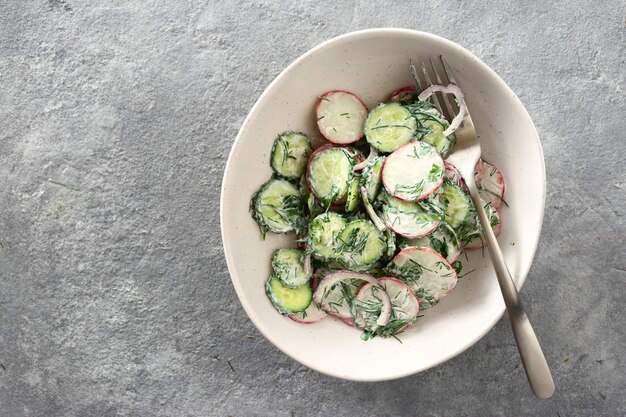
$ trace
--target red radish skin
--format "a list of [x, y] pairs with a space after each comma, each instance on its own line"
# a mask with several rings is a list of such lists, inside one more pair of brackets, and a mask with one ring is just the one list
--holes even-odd
[[[372, 286], [376, 286], [380, 288], [380, 292], [387, 298], [381, 298], [383, 307], [381, 314], [377, 319], [377, 326], [383, 326], [387, 325], [391, 317], [392, 312], [391, 307], [391, 302], [388, 295], [384, 290], [384, 288], [380, 287], [379, 282], [372, 282], [374, 283], [369, 283], [363, 286], [356, 294], [355, 301], [364, 298], [366, 293]], [[366, 322], [363, 316], [356, 306], [355, 309], [360, 318], [361, 322]]]
[[322, 298], [324, 294], [325, 288], [333, 285], [345, 279], [359, 279], [364, 281], [364, 284], [369, 283], [375, 283], [376, 279], [367, 274], [355, 272], [347, 270], [341, 270], [329, 274], [321, 280], [313, 295], [313, 302], [317, 303], [320, 308], [324, 310], [327, 314], [345, 321], [346, 320], [353, 320], [353, 316], [349, 313], [341, 314], [331, 310], [326, 306], [322, 304]]
[[[449, 288], [445, 291], [436, 295], [433, 300], [440, 300], [451, 292], [455, 287], [457, 283], [458, 277], [454, 269], [450, 263], [443, 257], [437, 252], [433, 249], [428, 247], [422, 247], [418, 248], [414, 247], [406, 247], [399, 252], [394, 258], [395, 259], [400, 256], [410, 256], [410, 252], [414, 251], [418, 251], [429, 252], [435, 255], [439, 258], [438, 261], [444, 262], [449, 268], [449, 270], [453, 272], [454, 279], [451, 283]], [[419, 302], [424, 302], [428, 300], [421, 298], [417, 297]]]
[[[325, 311], [320, 309], [313, 301], [310, 306], [302, 313], [289, 314], [288, 318], [298, 323], [304, 324], [308, 324], [315, 323], [327, 317], [328, 315]], [[306, 311], [306, 315], [304, 314]]]
[[359, 97], [353, 93], [343, 90], [331, 90], [321, 95], [316, 108], [316, 115], [317, 125], [320, 132], [328, 141], [337, 144], [348, 144], [356, 142], [364, 136], [363, 128], [355, 135], [353, 137], [343, 138], [338, 137], [338, 132], [334, 131], [324, 125], [324, 108], [327, 103], [333, 99], [333, 97], [340, 95], [346, 97], [345, 95], [350, 95], [353, 99], [353, 105], [360, 107], [360, 111], [364, 112], [363, 121], [369, 111], [367, 107]]
[[[486, 246], [486, 242], [484, 239], [476, 238], [471, 241], [466, 243], [463, 247], [464, 250], [472, 251], [473, 250], [480, 249]], [[497, 211], [495, 211], [495, 215], [499, 218], [499, 222], [496, 226], [492, 227], [492, 229], [497, 239], [498, 238], [503, 228], [502, 221], [501, 217]]]
[[415, 235], [413, 235], [407, 234], [401, 231], [398, 227], [398, 225], [393, 225], [393, 222], [385, 222], [386, 225], [395, 233], [402, 236], [407, 238], [412, 239], [420, 238], [427, 235], [437, 228], [439, 226], [440, 222], [441, 221], [438, 221], [432, 224], [434, 225], [429, 229], [425, 229], [425, 231], [419, 234]]
[[[385, 172], [388, 168], [390, 159], [393, 155], [395, 153], [401, 150], [406, 147], [412, 146], [416, 143], [423, 143], [421, 142], [411, 142], [405, 145], [404, 145], [396, 150], [387, 157], [383, 165], [382, 171], [381, 173], [382, 177], [382, 181], [385, 188], [390, 194], [397, 198], [405, 201], [414, 202], [420, 201], [429, 197], [433, 193], [438, 190], [443, 182], [445, 175], [442, 175], [438, 181], [432, 185], [430, 189], [423, 191], [422, 195], [415, 199], [404, 198], [401, 196], [394, 195], [395, 190], [391, 188], [391, 185], [386, 182], [385, 179], [386, 177]], [[439, 155], [438, 159], [440, 163], [440, 166], [445, 167], [444, 162], [440, 155]], [[393, 163], [393, 158], [390, 162]], [[425, 144], [431, 146], [431, 145]]]
[[480, 172], [475, 175], [475, 181], [478, 188], [480, 196], [485, 202], [490, 203], [494, 210], [498, 210], [502, 206], [505, 189], [505, 182], [502, 173], [494, 165], [482, 160], [481, 165]]
[[[416, 306], [414, 314], [416, 318], [419, 313], [419, 300], [418, 300], [410, 286], [403, 281], [397, 278], [393, 277], [382, 277], [378, 279], [379, 284], [385, 288], [387, 282], [388, 283], [404, 287], [407, 291], [411, 299], [414, 300], [415, 306]], [[399, 334], [403, 332], [412, 326], [412, 324], [407, 324], [401, 328], [394, 334]]]
[[409, 101], [406, 101], [407, 96], [410, 97], [414, 96], [415, 100], [417, 97], [417, 90], [412, 86], [406, 86], [398, 89], [393, 92], [389, 97], [387, 101], [392, 102], [399, 102], [404, 103]]
[[460, 187], [464, 192], [468, 192], [466, 185], [460, 173], [456, 167], [450, 163], [444, 160], [445, 172], [444, 176], [454, 184]]

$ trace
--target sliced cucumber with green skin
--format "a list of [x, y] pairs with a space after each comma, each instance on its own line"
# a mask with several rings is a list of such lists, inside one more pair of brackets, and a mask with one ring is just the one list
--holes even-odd
[[361, 100], [355, 95], [349, 92], [337, 90], [326, 92], [321, 96], [316, 109], [317, 119], [317, 124], [321, 134], [332, 143], [341, 144], [346, 144], [358, 141], [363, 135], [363, 124], [368, 112], [367, 108]]
[[311, 273], [304, 270], [304, 263], [305, 253], [303, 250], [292, 248], [284, 248], [275, 250], [271, 263], [274, 273], [286, 286], [294, 288], [308, 283], [311, 277]]
[[439, 201], [445, 208], [445, 216], [443, 220], [453, 228], [458, 228], [468, 217], [470, 213], [470, 208], [472, 204], [470, 199], [459, 186], [453, 184], [448, 182], [443, 182], [440, 192], [437, 197]]
[[383, 166], [382, 179], [385, 189], [396, 198], [408, 201], [418, 201], [424, 199], [439, 188], [443, 180], [444, 168], [444, 162], [440, 155], [432, 145], [421, 142], [412, 142], [398, 149], [386, 158]]
[[309, 223], [308, 232], [308, 246], [311, 251], [314, 258], [325, 261], [335, 259], [339, 256], [337, 245], [337, 238], [339, 234], [345, 227], [347, 223], [343, 216], [337, 213], [328, 211], [317, 216]]
[[306, 169], [308, 159], [312, 151], [312, 147], [309, 138], [303, 133], [290, 131], [279, 134], [275, 140], [271, 153], [271, 167], [280, 176], [291, 179], [296, 179], [303, 175]]
[[417, 238], [428, 234], [438, 226], [441, 220], [438, 214], [425, 210], [420, 204], [401, 200], [389, 195], [385, 198], [387, 203], [383, 207], [383, 219], [387, 226], [399, 235], [410, 238]]
[[404, 239], [400, 245], [402, 248], [410, 246], [419, 247], [429, 247], [441, 254], [446, 260], [452, 264], [459, 258], [461, 251], [461, 246], [454, 230], [447, 223], [442, 223], [433, 231], [427, 235], [416, 239]]
[[[470, 212], [467, 218], [455, 230], [459, 239], [462, 244], [466, 244], [471, 241], [476, 241], [476, 239], [482, 239], [482, 227], [477, 213], [473, 203], [470, 203]], [[492, 228], [500, 222], [499, 216], [496, 215], [496, 211], [491, 206], [491, 204], [481, 200], [481, 201], [492, 226]]]
[[382, 169], [385, 159], [383, 156], [379, 156], [372, 159], [363, 170], [361, 175], [362, 181], [362, 185], [366, 188], [369, 201], [374, 201], [380, 191], [382, 183]]
[[435, 302], [449, 293], [455, 287], [457, 280], [457, 273], [449, 262], [438, 253], [430, 248], [424, 248], [408, 247], [401, 250], [393, 259], [387, 268], [391, 273], [406, 282], [410, 285], [419, 301]]
[[304, 203], [300, 192], [297, 187], [288, 181], [283, 179], [272, 179], [261, 186], [260, 190], [252, 197], [251, 206], [253, 217], [256, 221], [263, 232], [268, 231], [275, 233], [284, 233], [292, 231], [301, 232], [306, 228], [306, 220], [303, 215]]
[[345, 211], [350, 212], [356, 210], [360, 204], [361, 200], [360, 192], [360, 188], [361, 178], [359, 177], [354, 177], [350, 182], [346, 198], [345, 207]]
[[398, 102], [390, 102], [384, 103], [371, 110], [365, 121], [365, 136], [368, 143], [381, 152], [392, 152], [414, 139], [417, 132], [417, 121], [410, 111]]
[[340, 262], [350, 269], [358, 271], [363, 271], [368, 269], [374, 265], [383, 255], [386, 249], [386, 243], [384, 235], [371, 221], [363, 219], [358, 219], [349, 222], [339, 234], [337, 238], [338, 243], [337, 248], [340, 254], [339, 258]]
[[443, 132], [450, 125], [443, 119], [441, 115], [435, 108], [420, 113], [416, 116], [422, 128], [427, 131], [427, 132], [419, 136], [419, 139], [423, 141], [431, 144], [436, 147], [439, 152], [443, 155], [450, 149], [454, 142], [454, 135], [445, 136]]
[[344, 201], [348, 191], [350, 183], [353, 177], [353, 173], [354, 157], [341, 147], [331, 147], [313, 155], [308, 165], [307, 178], [311, 192], [320, 200], [323, 206], [328, 207], [330, 204]]
[[285, 314], [299, 313], [306, 310], [312, 302], [313, 294], [311, 287], [307, 284], [296, 288], [292, 288], [285, 285], [276, 275], [271, 275], [266, 284], [266, 292], [270, 300], [276, 309]]

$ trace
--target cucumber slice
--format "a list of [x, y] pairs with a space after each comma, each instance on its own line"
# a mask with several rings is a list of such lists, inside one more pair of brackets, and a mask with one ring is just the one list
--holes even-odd
[[457, 260], [461, 252], [461, 247], [455, 231], [447, 224], [443, 223], [432, 232], [425, 236], [415, 239], [404, 239], [400, 245], [402, 248], [410, 246], [419, 247], [429, 247], [431, 248], [443, 256], [446, 260], [452, 264]]
[[379, 156], [372, 159], [363, 170], [361, 176], [362, 180], [362, 184], [366, 189], [368, 198], [370, 202], [374, 201], [380, 191], [382, 183], [382, 169], [385, 159], [383, 156]]
[[383, 206], [383, 219], [387, 226], [399, 235], [411, 238], [417, 238], [428, 234], [438, 226], [441, 220], [438, 214], [425, 210], [420, 204], [401, 200], [387, 194], [385, 201], [388, 203]]
[[413, 140], [417, 132], [417, 122], [415, 118], [408, 109], [399, 103], [394, 102], [380, 104], [369, 113], [365, 122], [365, 136], [368, 143], [381, 152], [392, 152]]
[[[482, 228], [474, 205], [470, 202], [470, 212], [467, 217], [455, 231], [456, 232], [460, 242], [466, 244], [477, 239], [482, 239]], [[501, 222], [496, 212], [489, 203], [481, 200], [484, 208], [492, 226], [492, 228]]]
[[471, 202], [470, 198], [466, 195], [460, 187], [448, 182], [443, 182], [440, 192], [437, 197], [438, 201], [445, 207], [445, 216], [443, 220], [453, 228], [457, 228], [466, 220], [470, 213]]
[[321, 214], [316, 217], [309, 223], [308, 232], [308, 246], [312, 252], [312, 255], [317, 259], [325, 261], [334, 259], [338, 257], [337, 241], [337, 237], [341, 231], [346, 227], [346, 220], [339, 214], [331, 211]]
[[363, 124], [368, 112], [367, 108], [357, 96], [351, 93], [344, 91], [329, 91], [321, 96], [316, 109], [317, 117], [317, 124], [321, 134], [332, 143], [341, 144], [346, 144], [358, 141], [363, 135]]
[[367, 270], [375, 264], [383, 255], [386, 249], [386, 243], [384, 235], [371, 221], [363, 219], [351, 220], [337, 236], [338, 243], [337, 248], [340, 254], [339, 259], [346, 267], [352, 270], [361, 271]]
[[276, 275], [271, 275], [266, 284], [266, 292], [270, 300], [276, 309], [285, 314], [290, 314], [305, 311], [310, 305], [312, 300], [313, 292], [308, 284], [295, 288], [287, 287]]
[[419, 139], [436, 147], [438, 151], [443, 155], [450, 149], [454, 142], [454, 135], [447, 136], [443, 135], [445, 130], [449, 125], [442, 117], [440, 113], [435, 109], [433, 108], [427, 111], [420, 112], [416, 117], [421, 126], [423, 134], [419, 135]]
[[306, 169], [307, 162], [312, 150], [311, 144], [309, 138], [303, 133], [290, 131], [279, 134], [275, 140], [271, 153], [271, 167], [280, 176], [291, 179], [295, 179], [303, 175]]
[[419, 301], [426, 301], [433, 303], [445, 296], [453, 289], [457, 281], [457, 276], [456, 272], [450, 263], [439, 254], [430, 248], [424, 248], [408, 247], [403, 249], [396, 255], [387, 268], [392, 274], [397, 276], [410, 285]]
[[342, 148], [338, 147], [331, 147], [313, 155], [309, 163], [308, 172], [308, 179], [310, 190], [322, 203], [326, 207], [333, 203], [341, 202], [346, 196], [352, 177], [352, 170], [354, 158]]
[[308, 283], [311, 277], [311, 273], [306, 273], [304, 269], [304, 261], [305, 253], [303, 250], [292, 248], [285, 248], [274, 251], [271, 263], [274, 273], [286, 286], [295, 288]]
[[[498, 211], [492, 210], [487, 210], [488, 215], [492, 229], [496, 237], [498, 237], [502, 229], [502, 225], [500, 217]], [[486, 243], [482, 235], [482, 227], [480, 227], [481, 232], [472, 239], [468, 241], [464, 244], [464, 249], [478, 249], [484, 247]], [[480, 221], [476, 218], [476, 222]]]
[[350, 182], [346, 198], [345, 209], [348, 212], [354, 211], [358, 207], [361, 200], [360, 191], [360, 187], [361, 177], [354, 177]]
[[431, 145], [421, 142], [412, 142], [398, 149], [386, 158], [382, 173], [382, 181], [387, 191], [397, 198], [408, 201], [418, 201], [424, 199], [439, 188], [443, 180], [444, 162], [435, 148]]
[[254, 218], [263, 232], [270, 231], [274, 233], [285, 233], [294, 230], [298, 233], [306, 229], [306, 221], [303, 214], [304, 210], [304, 205], [301, 194], [297, 187], [288, 181], [281, 179], [272, 179], [261, 186], [258, 192], [251, 198], [251, 210]]

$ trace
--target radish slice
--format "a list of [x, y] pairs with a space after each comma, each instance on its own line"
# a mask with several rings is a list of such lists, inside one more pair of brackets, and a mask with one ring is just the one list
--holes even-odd
[[434, 146], [421, 142], [411, 142], [401, 147], [388, 156], [383, 166], [382, 179], [385, 189], [395, 197], [408, 201], [418, 201], [427, 197], [441, 186], [443, 181], [444, 167], [444, 162]]
[[317, 117], [317, 124], [320, 131], [323, 136], [332, 143], [341, 144], [347, 144], [355, 142], [363, 137], [363, 130], [365, 118], [367, 117], [368, 110], [364, 103], [355, 95], [349, 92], [337, 90], [326, 92], [321, 96], [316, 109]]
[[418, 95], [416, 90], [414, 86], [406, 86], [394, 91], [389, 97], [387, 101], [394, 102], [399, 102], [403, 104], [407, 104], [417, 100]]
[[438, 253], [430, 248], [424, 248], [408, 247], [401, 250], [392, 260], [388, 268], [393, 274], [409, 284], [420, 302], [425, 301], [432, 303], [442, 298], [446, 295], [455, 287], [457, 280], [457, 273], [449, 262]]
[[354, 171], [358, 171], [364, 169], [370, 162], [372, 160], [378, 156], [378, 151], [374, 148], [370, 146], [370, 151], [368, 156], [366, 159], [359, 163], [354, 166]]
[[468, 192], [466, 185], [460, 173], [456, 167], [452, 164], [447, 161], [444, 161], [445, 171], [444, 175], [446, 179], [447, 179], [454, 184], [460, 187], [464, 192]]
[[390, 320], [387, 326], [389, 331], [393, 331], [394, 335], [402, 332], [415, 322], [419, 313], [419, 303], [413, 291], [405, 282], [393, 277], [383, 277], [378, 279], [379, 285], [385, 289], [390, 299], [392, 307], [392, 312]]
[[289, 314], [288, 317], [292, 320], [299, 323], [306, 324], [317, 322], [327, 317], [327, 313], [323, 310], [318, 307], [316, 303], [311, 303], [308, 308], [304, 311], [299, 313]]
[[446, 258], [448, 262], [453, 263], [458, 259], [462, 251], [461, 246], [453, 229], [447, 223], [441, 223], [437, 229], [425, 236], [415, 239], [407, 239], [402, 242], [401, 247], [406, 247], [410, 246], [419, 247], [430, 247]]
[[387, 325], [391, 317], [392, 307], [390, 299], [384, 288], [382, 288], [377, 282], [367, 284], [360, 289], [355, 298], [354, 307], [355, 312], [354, 315], [356, 327], [369, 332], [374, 332], [380, 327]]
[[356, 295], [361, 286], [368, 283], [376, 283], [376, 279], [367, 274], [345, 270], [341, 270], [330, 274], [321, 280], [313, 295], [313, 299], [318, 306], [332, 316], [345, 320], [353, 319], [352, 310], [352, 306]]
[[419, 204], [398, 199], [392, 196], [387, 196], [386, 200], [387, 204], [383, 206], [383, 218], [388, 227], [398, 234], [405, 237], [412, 238], [418, 238], [428, 234], [438, 226], [441, 220], [438, 215], [424, 210]]
[[[476, 236], [475, 238], [468, 242], [464, 245], [464, 249], [469, 250], [479, 249], [486, 246], [486, 242], [481, 234], [480, 236]], [[494, 210], [493, 215], [498, 218], [498, 223], [491, 228], [497, 238], [501, 232], [502, 228], [502, 223], [499, 212]]]
[[451, 122], [449, 127], [443, 132], [443, 136], [450, 136], [459, 127], [467, 111], [467, 109], [464, 98], [464, 95], [460, 89], [456, 84], [449, 84], [448, 86], [436, 85], [432, 85], [421, 92], [418, 97], [418, 100], [423, 101], [429, 98], [434, 92], [440, 92], [454, 95], [457, 101], [459, 107], [459, 111], [458, 113]]
[[493, 209], [498, 210], [504, 201], [505, 184], [503, 175], [501, 173], [496, 167], [485, 161], [482, 161], [481, 166], [475, 176], [475, 180], [480, 196], [485, 202], [490, 203]]

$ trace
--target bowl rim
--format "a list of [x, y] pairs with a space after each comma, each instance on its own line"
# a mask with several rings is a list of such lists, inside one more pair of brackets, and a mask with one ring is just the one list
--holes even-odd
[[223, 249], [230, 277], [240, 302], [249, 318], [262, 335], [283, 353], [298, 362], [316, 371], [340, 379], [365, 382], [373, 382], [399, 379], [420, 373], [448, 361], [464, 352], [474, 345], [488, 333], [504, 315], [506, 308], [502, 307], [501, 312], [493, 317], [484, 328], [483, 332], [478, 332], [465, 344], [458, 349], [420, 369], [412, 369], [392, 375], [377, 377], [352, 377], [326, 370], [319, 369], [313, 362], [296, 357], [281, 348], [280, 343], [267, 331], [266, 327], [255, 315], [252, 307], [246, 298], [242, 297], [243, 289], [240, 281], [233, 278], [236, 274], [235, 261], [227, 250], [226, 246], [227, 234], [224, 221], [224, 203], [226, 191], [226, 180], [232, 168], [234, 151], [241, 140], [246, 126], [264, 98], [283, 77], [287, 73], [297, 66], [311, 55], [336, 43], [362, 37], [398, 35], [429, 39], [436, 42], [442, 43], [473, 60], [487, 73], [495, 80], [498, 85], [510, 94], [525, 114], [536, 139], [537, 150], [540, 157], [539, 164], [542, 171], [541, 210], [536, 232], [537, 237], [530, 251], [530, 261], [528, 265], [516, 279], [516, 285], [519, 292], [526, 280], [536, 254], [541, 234], [545, 212], [547, 181], [543, 148], [535, 125], [526, 108], [517, 95], [496, 72], [472, 52], [453, 41], [432, 33], [411, 29], [387, 27], [381, 27], [348, 32], [328, 39], [307, 50], [281, 71], [262, 92], [248, 112], [232, 144], [224, 170], [220, 192], [220, 227]]

